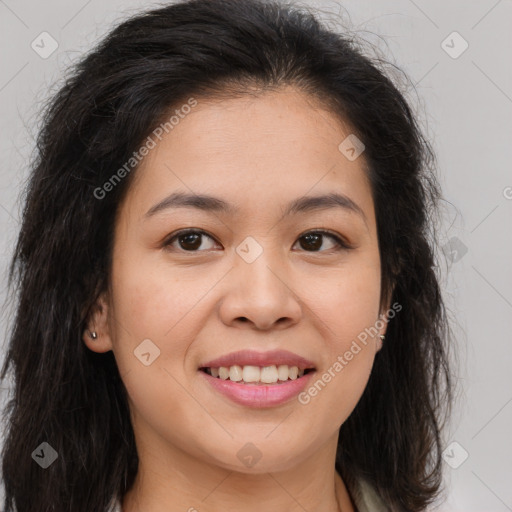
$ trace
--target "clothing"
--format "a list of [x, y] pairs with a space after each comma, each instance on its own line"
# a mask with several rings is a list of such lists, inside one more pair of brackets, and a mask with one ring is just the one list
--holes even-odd
[[[355, 512], [388, 512], [388, 508], [370, 485], [365, 480], [361, 480], [350, 489], [351, 496], [357, 508]], [[113, 500], [113, 508], [110, 512], [122, 512], [120, 500]]]
[[352, 486], [349, 490], [351, 496], [356, 506], [357, 512], [389, 512], [389, 508], [377, 494], [373, 487], [363, 480], [359, 480], [356, 485]]

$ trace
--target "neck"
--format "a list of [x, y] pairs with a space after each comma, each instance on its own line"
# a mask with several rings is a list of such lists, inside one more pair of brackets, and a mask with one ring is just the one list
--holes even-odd
[[355, 508], [342, 478], [335, 470], [334, 465], [337, 437], [337, 433], [332, 439], [308, 458], [296, 465], [282, 470], [254, 473], [245, 473], [210, 463], [168, 444], [138, 446], [139, 458], [138, 472], [133, 486], [123, 497], [122, 512], [198, 512], [204, 510], [215, 512], [234, 510], [241, 512], [260, 512], [262, 508], [287, 512], [302, 512], [306, 510], [320, 510], [328, 512], [354, 512]]

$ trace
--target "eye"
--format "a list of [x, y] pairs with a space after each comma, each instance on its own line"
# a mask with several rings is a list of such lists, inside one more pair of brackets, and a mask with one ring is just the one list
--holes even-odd
[[[323, 244], [323, 238], [327, 238], [333, 241], [334, 245], [323, 250], [323, 252], [334, 249], [336, 251], [352, 249], [352, 246], [346, 242], [340, 237], [326, 230], [318, 230], [314, 231], [310, 231], [300, 236], [298, 240], [304, 240], [299, 245], [308, 252], [322, 252], [321, 248]], [[175, 241], [184, 252], [202, 252], [198, 250], [203, 246], [202, 241], [203, 237], [213, 241], [215, 240], [204, 231], [195, 229], [186, 229], [178, 232], [169, 237], [163, 244], [164, 248], [175, 248]], [[208, 250], [208, 247], [204, 248], [202, 250]]]
[[329, 248], [324, 250], [325, 251], [334, 248], [335, 251], [351, 249], [351, 246], [347, 243], [340, 237], [328, 231], [324, 230], [320, 230], [316, 231], [311, 231], [304, 234], [298, 238], [306, 241], [300, 244], [304, 248], [311, 249], [307, 252], [323, 252], [319, 250], [322, 246], [322, 238], [328, 238], [334, 241], [334, 247]]
[[202, 230], [189, 229], [187, 230], [183, 230], [175, 234], [165, 241], [164, 246], [166, 249], [172, 246], [175, 240], [182, 246], [180, 247], [187, 252], [199, 252], [196, 250], [202, 246], [201, 237], [206, 237], [213, 241], [213, 238]]

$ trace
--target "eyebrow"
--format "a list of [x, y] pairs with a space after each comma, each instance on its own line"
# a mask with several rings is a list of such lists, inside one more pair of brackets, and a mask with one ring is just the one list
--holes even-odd
[[[222, 199], [212, 196], [201, 194], [193, 194], [180, 192], [176, 192], [171, 194], [150, 208], [145, 215], [146, 219], [164, 210], [172, 208], [193, 208], [208, 212], [214, 212], [234, 216], [239, 213], [239, 209]], [[303, 213], [317, 211], [321, 211], [334, 208], [340, 208], [348, 212], [354, 213], [358, 215], [367, 223], [366, 215], [359, 205], [347, 196], [339, 193], [330, 193], [330, 194], [314, 196], [307, 196], [301, 197], [289, 203], [283, 213], [283, 217]]]

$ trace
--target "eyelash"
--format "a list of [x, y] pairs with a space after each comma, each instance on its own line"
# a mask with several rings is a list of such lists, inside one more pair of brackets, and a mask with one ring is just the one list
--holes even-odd
[[[300, 235], [297, 240], [302, 238], [309, 234], [313, 234], [322, 235], [334, 240], [337, 246], [333, 249], [329, 249], [325, 251], [307, 251], [305, 252], [318, 253], [333, 251], [353, 250], [353, 247], [336, 234], [327, 230], [319, 229], [317, 230], [310, 230]], [[163, 246], [166, 250], [171, 250], [170, 247], [174, 240], [178, 239], [180, 236], [184, 236], [190, 234], [198, 234], [203, 235], [215, 241], [215, 238], [204, 231], [199, 229], [192, 229], [188, 228], [177, 232], [173, 234], [164, 241]], [[185, 253], [199, 253], [204, 251], [194, 251], [180, 250]]]

